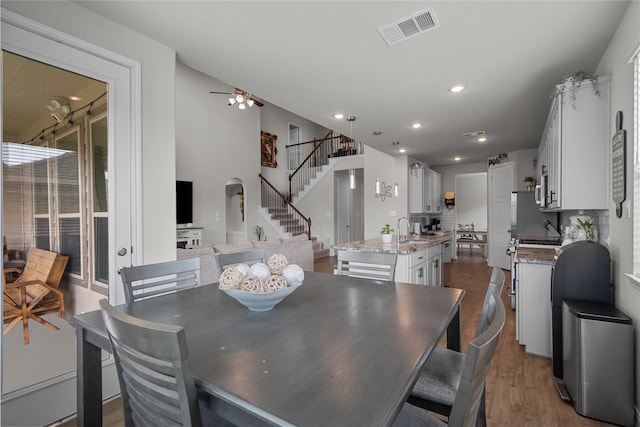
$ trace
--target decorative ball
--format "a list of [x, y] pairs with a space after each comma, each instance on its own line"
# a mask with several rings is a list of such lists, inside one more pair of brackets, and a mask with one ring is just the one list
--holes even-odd
[[262, 281], [264, 281], [271, 273], [269, 267], [263, 263], [255, 263], [249, 268], [247, 276], [253, 276], [257, 277]]
[[267, 263], [272, 274], [276, 274], [277, 275], [281, 274], [283, 270], [287, 267], [288, 263], [287, 258], [283, 254], [277, 253], [268, 258]]
[[236, 267], [240, 272], [246, 276], [249, 275], [250, 266], [247, 264], [244, 263], [240, 264], [234, 265], [235, 269]]
[[242, 283], [245, 278], [245, 275], [235, 267], [230, 267], [225, 269], [219, 278], [219, 289], [240, 289]]
[[287, 287], [287, 283], [283, 276], [277, 275], [270, 275], [263, 283], [264, 289], [264, 293], [269, 293], [274, 292], [280, 289], [283, 289]]
[[295, 264], [289, 264], [282, 272], [282, 276], [286, 281], [289, 286], [298, 286], [303, 282], [304, 278], [304, 271], [299, 265]]
[[241, 290], [253, 293], [258, 293], [260, 294], [265, 293], [264, 287], [262, 281], [258, 277], [254, 276], [247, 276], [244, 280], [241, 285]]

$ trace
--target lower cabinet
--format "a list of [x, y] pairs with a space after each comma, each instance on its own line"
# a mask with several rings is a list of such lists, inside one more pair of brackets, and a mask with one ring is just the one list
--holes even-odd
[[399, 254], [397, 260], [395, 278], [396, 281], [426, 285], [441, 286], [443, 282], [442, 253], [442, 245], [431, 246], [409, 254]]
[[552, 266], [543, 264], [518, 263], [517, 268], [516, 301], [516, 327], [519, 332], [518, 337], [519, 343], [525, 346], [525, 352], [531, 354], [550, 358], [552, 354], [551, 329], [551, 314], [550, 289]]

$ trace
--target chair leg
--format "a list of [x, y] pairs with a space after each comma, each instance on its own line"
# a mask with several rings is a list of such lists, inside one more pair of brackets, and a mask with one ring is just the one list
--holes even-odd
[[478, 409], [478, 413], [476, 421], [476, 427], [486, 427], [487, 424], [486, 419], [486, 396], [485, 391], [487, 391], [483, 389], [482, 395], [480, 400], [480, 404]]

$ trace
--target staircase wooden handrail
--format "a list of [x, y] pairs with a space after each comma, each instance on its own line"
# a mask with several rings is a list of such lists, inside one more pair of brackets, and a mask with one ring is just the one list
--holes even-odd
[[306, 233], [310, 241], [311, 237], [311, 226], [312, 222], [310, 217], [307, 217], [294, 206], [287, 197], [278, 190], [259, 172], [259, 176], [261, 180], [274, 194], [278, 196], [281, 201], [284, 205], [289, 207], [296, 213], [299, 218], [307, 224], [307, 229]]

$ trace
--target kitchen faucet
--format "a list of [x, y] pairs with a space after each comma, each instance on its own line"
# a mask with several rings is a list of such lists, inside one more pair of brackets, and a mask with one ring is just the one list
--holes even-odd
[[401, 240], [401, 238], [400, 225], [403, 219], [406, 223], [407, 227], [407, 235], [406, 233], [407, 238], [408, 238], [410, 231], [410, 225], [409, 221], [407, 217], [400, 217], [397, 222], [397, 228], [396, 226], [397, 232], [397, 239], [398, 251]]

